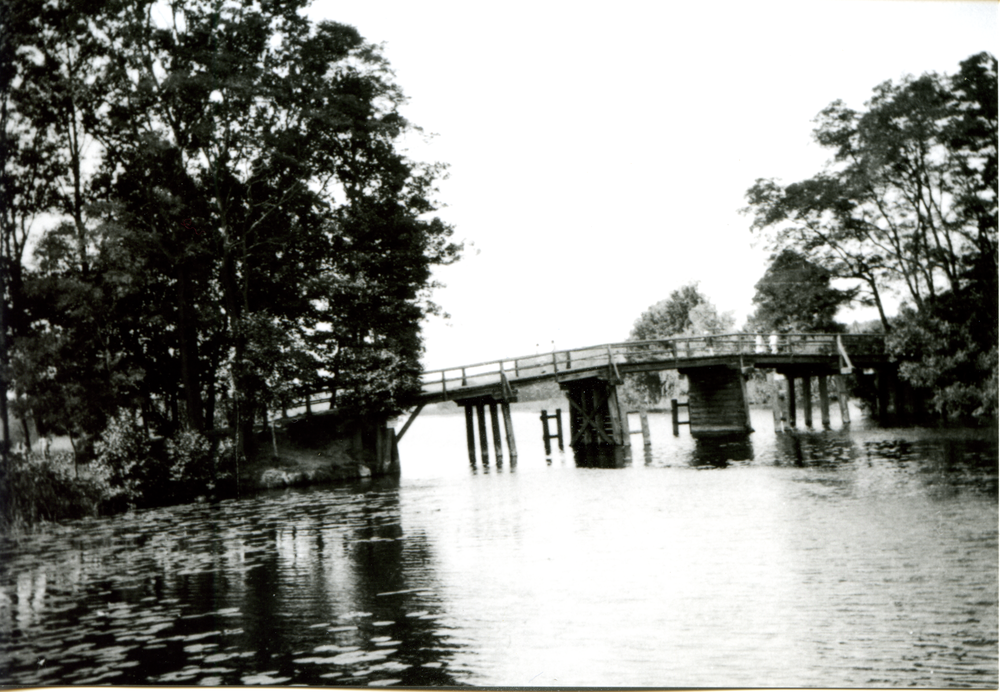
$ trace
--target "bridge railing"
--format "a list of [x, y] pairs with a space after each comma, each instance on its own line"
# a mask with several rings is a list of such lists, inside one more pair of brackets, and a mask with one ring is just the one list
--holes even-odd
[[871, 334], [851, 335], [804, 333], [762, 335], [737, 333], [731, 334], [675, 337], [655, 340], [620, 342], [482, 362], [428, 371], [422, 373], [422, 390], [428, 394], [446, 394], [458, 390], [498, 384], [504, 376], [510, 381], [538, 379], [547, 376], [597, 368], [611, 364], [615, 365], [675, 361], [684, 359], [731, 355], [762, 355], [767, 354], [836, 356], [839, 352], [838, 339], [846, 352], [855, 355], [875, 355], [884, 352], [883, 336]]

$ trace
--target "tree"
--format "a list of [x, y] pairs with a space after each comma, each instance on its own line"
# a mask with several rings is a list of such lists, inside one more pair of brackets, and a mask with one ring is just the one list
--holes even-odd
[[861, 280], [864, 297], [878, 308], [885, 328], [890, 327], [881, 296], [886, 287], [901, 288], [919, 311], [927, 299], [960, 285], [963, 265], [971, 254], [996, 254], [996, 228], [984, 220], [996, 214], [996, 191], [986, 186], [990, 176], [990, 150], [995, 163], [996, 105], [992, 104], [993, 143], [982, 137], [990, 119], [989, 89], [967, 88], [970, 83], [979, 85], [996, 80], [996, 59], [983, 53], [963, 63], [963, 72], [953, 78], [932, 74], [877, 86], [865, 112], [856, 112], [837, 100], [819, 114], [814, 135], [819, 144], [835, 152], [828, 171], [783, 188], [772, 180], [759, 179], [747, 194], [754, 233], [766, 236], [774, 250], [793, 249], [838, 277]]
[[[888, 341], [890, 354], [904, 362], [922, 361], [921, 367], [902, 367], [901, 371], [914, 385], [940, 384], [952, 376], [961, 379], [963, 392], [983, 392], [983, 405], [972, 406], [966, 395], [950, 397], [953, 411], [974, 409], [984, 416], [995, 410], [995, 369], [974, 358], [963, 368], [932, 358], [933, 353], [991, 352], [997, 341], [997, 58], [983, 52], [962, 62], [958, 73], [950, 77], [932, 74], [879, 84], [864, 111], [856, 112], [837, 100], [820, 113], [814, 133], [817, 142], [833, 151], [833, 158], [823, 174], [783, 187], [773, 180], [759, 179], [747, 194], [754, 233], [766, 238], [774, 251], [794, 250], [835, 277], [860, 280], [858, 299], [876, 305], [886, 332], [906, 326], [908, 334]], [[887, 315], [881, 296], [885, 290], [900, 291], [911, 308], [894, 320]], [[919, 335], [925, 347], [912, 348]], [[953, 327], [945, 330], [936, 319]]]
[[[719, 334], [733, 331], [735, 322], [731, 313], [721, 313], [698, 288], [698, 283], [694, 282], [672, 292], [668, 298], [655, 304], [645, 311], [635, 323], [628, 340], [633, 341], [655, 340], [688, 335]], [[675, 371], [626, 375], [626, 397], [635, 405], [643, 406], [657, 403], [664, 395], [673, 396], [680, 390], [680, 379]]]
[[690, 315], [691, 309], [709, 301], [698, 289], [698, 283], [694, 282], [672, 292], [668, 298], [658, 302], [645, 311], [635, 323], [629, 337], [629, 341], [637, 341], [667, 338], [691, 332], [693, 326]]
[[119, 409], [141, 410], [143, 423], [168, 436], [180, 428], [203, 430], [221, 422], [236, 430], [237, 453], [245, 456], [255, 421], [289, 397], [323, 387], [344, 392], [344, 402], [379, 415], [395, 412], [418, 384], [421, 318], [437, 308], [429, 300], [431, 266], [456, 260], [460, 248], [449, 241], [451, 228], [434, 217], [434, 186], [444, 169], [408, 161], [398, 150], [397, 140], [412, 127], [398, 112], [404, 99], [383, 56], [351, 27], [330, 22], [312, 23], [303, 16], [304, 1], [253, 4], [232, 0], [171, 3], [167, 19], [153, 2], [57, 0], [27, 17], [26, 50], [16, 67], [32, 79], [17, 82], [15, 111], [56, 154], [51, 158], [58, 193], [40, 207], [61, 219], [39, 239], [35, 267], [25, 281], [29, 295], [19, 312], [34, 328], [20, 337], [19, 382], [29, 391], [26, 400], [50, 426], [94, 436]]
[[836, 310], [853, 299], [856, 290], [838, 290], [830, 286], [831, 275], [830, 271], [806, 259], [795, 251], [787, 249], [775, 256], [764, 275], [755, 287], [756, 291], [753, 301], [757, 307], [750, 320], [751, 330], [759, 332], [843, 332], [843, 326], [835, 321]]

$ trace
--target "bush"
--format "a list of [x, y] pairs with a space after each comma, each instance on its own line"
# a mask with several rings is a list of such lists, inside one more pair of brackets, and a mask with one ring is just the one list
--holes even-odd
[[120, 506], [133, 507], [151, 494], [152, 490], [165, 480], [165, 465], [155, 457], [153, 441], [139, 423], [134, 411], [120, 410], [109, 422], [95, 445], [96, 459], [93, 465], [96, 471], [106, 479], [108, 486], [108, 499], [117, 510]]
[[228, 471], [220, 471], [220, 462], [231, 457], [232, 443], [228, 438], [218, 438], [214, 444], [205, 436], [194, 431], [182, 430], [166, 441], [165, 449], [169, 473], [168, 499], [178, 502], [189, 501], [200, 496], [213, 494], [230, 479], [231, 475]]
[[76, 478], [73, 472], [71, 455], [57, 454], [50, 459], [36, 454], [19, 455], [13, 454], [6, 465], [0, 466], [0, 531], [7, 533], [23, 530], [45, 521], [56, 521], [97, 515], [101, 505], [107, 495], [108, 487], [101, 477]]

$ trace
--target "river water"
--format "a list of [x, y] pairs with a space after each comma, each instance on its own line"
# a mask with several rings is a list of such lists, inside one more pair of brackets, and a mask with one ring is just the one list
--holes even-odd
[[244, 685], [749, 686], [997, 686], [998, 452], [995, 437], [964, 431], [850, 429], [775, 435], [767, 412], [755, 412], [749, 441], [708, 444], [670, 435], [669, 416], [651, 415], [653, 447], [645, 451], [636, 435], [630, 459], [575, 459], [571, 450], [544, 455], [537, 412], [514, 412], [520, 456], [517, 463], [469, 464], [462, 415], [421, 415], [401, 441], [402, 478], [272, 493], [220, 503], [187, 505], [72, 523], [0, 545], [0, 684], [21, 686], [83, 684]]

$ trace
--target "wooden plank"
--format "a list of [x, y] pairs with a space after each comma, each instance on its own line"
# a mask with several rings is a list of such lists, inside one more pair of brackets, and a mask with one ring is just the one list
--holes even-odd
[[421, 411], [424, 406], [425, 405], [421, 403], [416, 406], [413, 411], [410, 415], [402, 428], [398, 433], [396, 437], [397, 440], [401, 439], [405, 433]]

